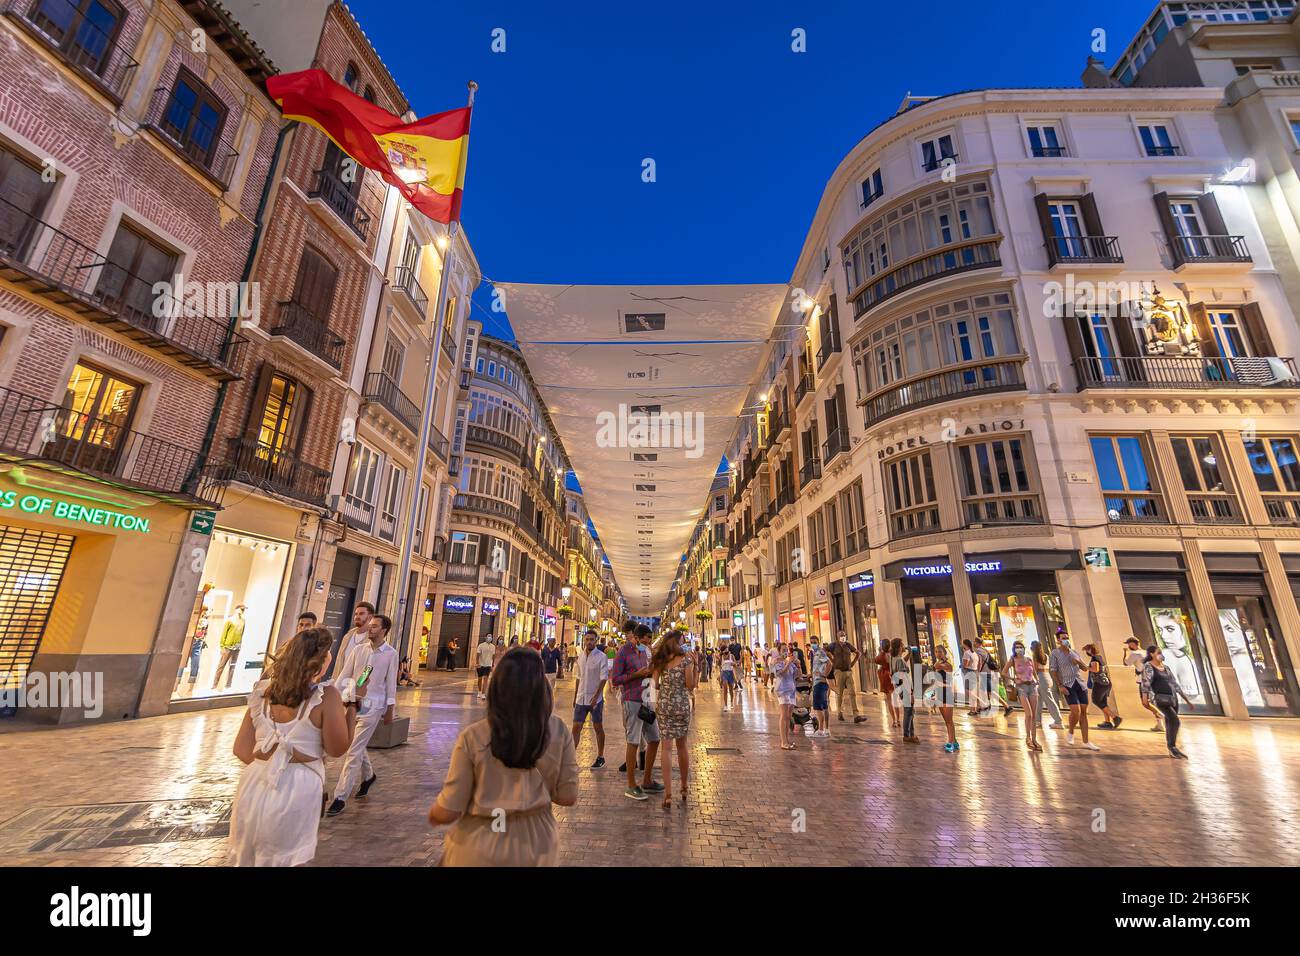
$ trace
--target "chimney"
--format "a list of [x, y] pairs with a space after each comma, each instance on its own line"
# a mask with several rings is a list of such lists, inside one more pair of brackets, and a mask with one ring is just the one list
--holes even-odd
[[1090, 55], [1087, 60], [1087, 65], [1081, 76], [1082, 85], [1086, 88], [1111, 88], [1119, 86], [1110, 76], [1106, 70], [1102, 61], [1096, 57]]

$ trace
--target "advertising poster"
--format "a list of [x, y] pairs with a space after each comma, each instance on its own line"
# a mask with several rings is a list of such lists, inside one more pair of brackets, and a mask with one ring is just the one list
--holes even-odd
[[1013, 643], [1020, 640], [1028, 655], [1033, 641], [1040, 640], [1034, 610], [1031, 605], [999, 606], [998, 612], [1006, 660], [1011, 660]]
[[1207, 703], [1183, 612], [1180, 608], [1150, 608], [1149, 612], [1154, 634], [1164, 656], [1165, 663], [1194, 704], [1203, 706]]
[[939, 642], [945, 642], [949, 649], [950, 660], [954, 662], [960, 662], [961, 658], [955, 623], [955, 616], [952, 608], [930, 608], [929, 612], [931, 632], [931, 638], [934, 646], [938, 646]]
[[1240, 619], [1237, 608], [1220, 608], [1218, 612], [1221, 626], [1228, 648], [1232, 665], [1241, 689], [1244, 701], [1248, 708], [1264, 708], [1269, 707], [1261, 691], [1251, 646], [1254, 642], [1254, 636]]

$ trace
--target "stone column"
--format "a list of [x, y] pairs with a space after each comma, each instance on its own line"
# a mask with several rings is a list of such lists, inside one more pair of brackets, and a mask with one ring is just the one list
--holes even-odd
[[1235, 719], [1244, 719], [1249, 716], [1219, 621], [1217, 607], [1199, 541], [1191, 538], [1185, 542], [1185, 553], [1188, 572], [1187, 577], [1194, 607], [1204, 637], [1209, 658], [1205, 665], [1216, 684], [1224, 714]]

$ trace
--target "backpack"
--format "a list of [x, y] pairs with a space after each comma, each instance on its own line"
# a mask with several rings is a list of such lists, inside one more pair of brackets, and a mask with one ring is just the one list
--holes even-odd
[[851, 669], [852, 661], [852, 654], [851, 650], [847, 644], [843, 642], [838, 641], [833, 644], [831, 657], [832, 659], [832, 665], [835, 670], [847, 671]]

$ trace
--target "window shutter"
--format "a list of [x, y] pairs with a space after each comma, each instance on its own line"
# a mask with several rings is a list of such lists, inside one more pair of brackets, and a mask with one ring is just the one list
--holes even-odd
[[1045, 193], [1039, 193], [1033, 198], [1048, 257], [1049, 268], [1058, 264], [1057, 246], [1053, 232], [1050, 215], [1048, 198]]
[[327, 259], [310, 246], [304, 246], [294, 288], [293, 300], [321, 322], [327, 323], [330, 315], [337, 277], [337, 271]]
[[1082, 385], [1082, 377], [1080, 373], [1080, 364], [1088, 361], [1089, 357], [1085, 346], [1080, 316], [1071, 309], [1064, 311], [1062, 316], [1069, 352], [1076, 371], [1076, 376]]
[[247, 412], [244, 433], [246, 438], [256, 441], [260, 432], [261, 420], [265, 408], [274, 371], [270, 363], [264, 362], [258, 370], [256, 381]]
[[1257, 302], [1246, 303], [1241, 308], [1241, 314], [1247, 330], [1255, 354], [1259, 356], [1273, 356], [1277, 354], [1260, 307]]
[[1208, 234], [1216, 236], [1224, 236], [1228, 234], [1216, 197], [1211, 193], [1207, 193], [1198, 197], [1198, 206]]
[[289, 439], [289, 448], [293, 449], [294, 456], [300, 457], [305, 436], [307, 423], [313, 399], [313, 393], [300, 382], [295, 380], [296, 393], [294, 406], [291, 411]]
[[1159, 192], [1153, 197], [1156, 205], [1157, 215], [1170, 247], [1173, 264], [1175, 268], [1184, 264], [1183, 245], [1179, 240], [1170, 205], [1170, 199], [1167, 192]]
[[[1140, 307], [1135, 303], [1124, 303], [1113, 316], [1112, 324], [1116, 337], [1120, 355], [1124, 357], [1142, 357], [1145, 353], [1142, 347], [1132, 321], [1132, 316], [1138, 313]], [[1138, 366], [1142, 363], [1131, 363]]]
[[1104, 232], [1094, 194], [1088, 193], [1080, 197], [1080, 207], [1084, 221], [1086, 231], [1089, 236], [1098, 237], [1103, 236]]
[[1189, 303], [1189, 309], [1191, 320], [1201, 347], [1202, 356], [1218, 356], [1220, 353], [1209, 323], [1206, 306], [1202, 303]]

